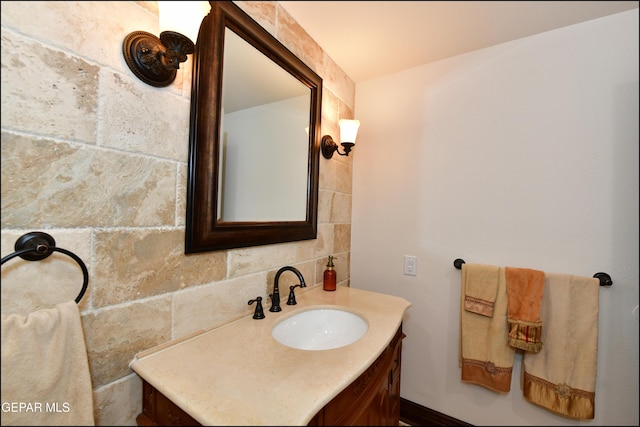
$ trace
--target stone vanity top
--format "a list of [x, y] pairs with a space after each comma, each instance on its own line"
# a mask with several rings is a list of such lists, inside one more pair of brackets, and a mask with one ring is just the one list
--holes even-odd
[[[270, 303], [263, 305], [266, 318], [258, 320], [252, 318], [253, 313], [225, 325], [156, 347], [136, 355], [130, 366], [137, 374], [203, 425], [305, 425], [329, 402], [363, 373], [376, 359], [388, 345], [402, 322], [404, 314], [411, 304], [403, 298], [339, 285], [334, 292], [323, 291], [320, 285], [296, 296], [298, 304], [291, 306], [283, 304], [281, 312], [269, 312]], [[272, 327], [281, 320], [309, 308], [340, 308], [358, 314], [368, 321], [368, 330], [361, 339], [344, 347], [327, 350], [301, 350], [290, 348], [277, 342], [271, 335]]]

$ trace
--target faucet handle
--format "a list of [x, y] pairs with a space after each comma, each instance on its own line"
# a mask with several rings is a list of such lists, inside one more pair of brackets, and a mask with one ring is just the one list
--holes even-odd
[[296, 305], [297, 303], [295, 296], [294, 289], [297, 287], [303, 287], [302, 284], [297, 284], [299, 285], [290, 286], [290, 292], [288, 298], [287, 305]]
[[250, 300], [248, 301], [248, 305], [250, 305], [255, 302], [256, 302], [256, 306], [255, 311], [253, 317], [253, 319], [264, 319], [265, 317], [262, 305], [262, 297], [258, 296], [256, 299]]

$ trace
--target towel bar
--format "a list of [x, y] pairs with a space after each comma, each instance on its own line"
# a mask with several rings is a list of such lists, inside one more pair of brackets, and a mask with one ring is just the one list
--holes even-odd
[[[600, 283], [600, 286], [606, 286], [608, 287], [613, 285], [612, 280], [609, 274], [603, 272], [599, 272], [593, 275], [593, 277], [599, 279]], [[453, 264], [456, 269], [460, 269], [462, 268], [462, 264], [465, 264], [465, 260], [459, 258], [454, 260]]]
[[83, 261], [76, 255], [68, 250], [56, 247], [54, 238], [47, 233], [35, 231], [25, 234], [17, 240], [14, 247], [15, 252], [2, 258], [0, 262], [0, 265], [18, 256], [29, 261], [38, 261], [46, 258], [55, 251], [67, 255], [76, 261], [82, 269], [83, 275], [83, 283], [82, 288], [75, 300], [76, 303], [79, 303], [86, 291], [88, 283], [88, 271]]

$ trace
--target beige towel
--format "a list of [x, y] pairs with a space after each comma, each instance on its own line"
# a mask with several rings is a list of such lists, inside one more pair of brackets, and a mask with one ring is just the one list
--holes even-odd
[[[506, 280], [504, 268], [495, 266], [486, 266], [470, 264], [462, 264], [462, 280], [460, 316], [459, 365], [462, 369], [461, 377], [462, 381], [476, 384], [494, 391], [506, 393], [510, 391], [510, 387], [515, 350], [508, 345]], [[491, 277], [495, 283], [484, 283], [488, 286], [493, 286], [497, 289], [492, 318], [464, 310], [466, 289], [470, 285], [475, 286], [472, 282], [479, 277]], [[493, 271], [492, 275], [474, 275], [476, 269]]]
[[467, 279], [464, 294], [464, 310], [489, 317], [493, 316], [494, 307], [497, 293], [499, 269], [495, 266], [478, 264], [469, 264], [466, 268]]
[[1, 315], [1, 359], [2, 379], [1, 384], [2, 414], [1, 425], [49, 425], [53, 426], [68, 425], [94, 425], [92, 389], [85, 343], [77, 304], [73, 300], [47, 309], [41, 309], [26, 316], [18, 314]]
[[524, 268], [505, 267], [508, 301], [508, 313], [509, 343], [512, 347], [530, 352], [539, 352], [542, 347], [542, 322], [540, 313], [545, 281], [545, 275], [543, 271]]
[[599, 279], [552, 273], [546, 273], [544, 295], [541, 310], [542, 321], [545, 326], [545, 343], [540, 353], [526, 353], [523, 359], [523, 394], [526, 399], [553, 412], [573, 418], [582, 419], [593, 419], [594, 415], [597, 356], [599, 297]]

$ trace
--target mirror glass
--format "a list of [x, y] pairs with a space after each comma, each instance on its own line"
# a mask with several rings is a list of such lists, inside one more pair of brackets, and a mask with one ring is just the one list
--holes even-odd
[[202, 22], [194, 56], [191, 102], [190, 136], [185, 253], [200, 252], [310, 239], [317, 237], [317, 216], [320, 118], [321, 108], [322, 79], [236, 5], [228, 1], [211, 1], [211, 13]]

